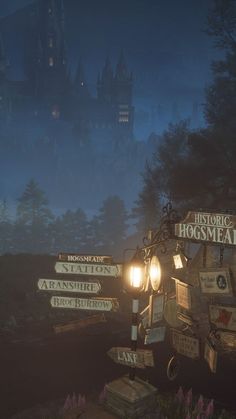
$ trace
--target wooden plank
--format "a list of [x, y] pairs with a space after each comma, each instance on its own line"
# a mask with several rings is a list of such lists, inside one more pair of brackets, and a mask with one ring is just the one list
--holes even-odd
[[67, 253], [59, 253], [58, 256], [58, 260], [60, 261], [69, 262], [94, 263], [107, 264], [111, 264], [113, 260], [111, 255], [91, 255], [85, 254]]
[[207, 362], [211, 371], [214, 373], [216, 373], [217, 361], [218, 355], [216, 350], [214, 349], [209, 340], [206, 340], [204, 350], [204, 358]]
[[219, 305], [209, 305], [209, 314], [210, 322], [216, 325], [216, 327], [220, 329], [224, 329], [234, 331], [236, 331], [236, 307]]
[[103, 264], [105, 265], [97, 264], [74, 263], [64, 262], [56, 262], [55, 267], [56, 274], [57, 273], [69, 274], [82, 275], [92, 275], [99, 276], [114, 277], [116, 278], [122, 274], [122, 265], [111, 265]]
[[199, 272], [199, 281], [202, 294], [211, 295], [232, 295], [232, 289], [230, 275], [229, 268], [208, 268], [206, 269], [201, 269]]
[[117, 311], [119, 308], [119, 301], [115, 298], [92, 298], [88, 299], [84, 298], [78, 298], [58, 296], [52, 296], [50, 302], [52, 307], [56, 308], [71, 309], [98, 311]]
[[200, 344], [199, 339], [187, 335], [173, 329], [172, 334], [172, 342], [173, 346], [177, 351], [179, 353], [190, 358], [194, 359], [198, 359], [200, 356]]
[[68, 332], [80, 329], [93, 324], [102, 323], [106, 322], [106, 319], [104, 313], [100, 314], [99, 314], [87, 317], [87, 318], [74, 321], [71, 322], [66, 324], [61, 324], [53, 326], [53, 329], [56, 334]]
[[139, 349], [136, 351], [131, 350], [130, 348], [124, 347], [112, 347], [107, 353], [111, 359], [115, 362], [124, 365], [136, 368], [144, 368], [147, 366], [154, 366], [153, 353], [149, 350]]
[[95, 280], [93, 281], [71, 281], [59, 279], [46, 279], [40, 278], [38, 281], [38, 289], [44, 291], [61, 291], [77, 293], [94, 294], [98, 294], [101, 290], [101, 286], [99, 282]]

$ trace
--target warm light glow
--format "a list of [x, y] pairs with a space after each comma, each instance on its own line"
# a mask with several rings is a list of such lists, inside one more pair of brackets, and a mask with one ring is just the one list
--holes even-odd
[[130, 282], [131, 286], [135, 288], [139, 288], [142, 286], [143, 278], [143, 268], [140, 266], [131, 266], [130, 269]]

